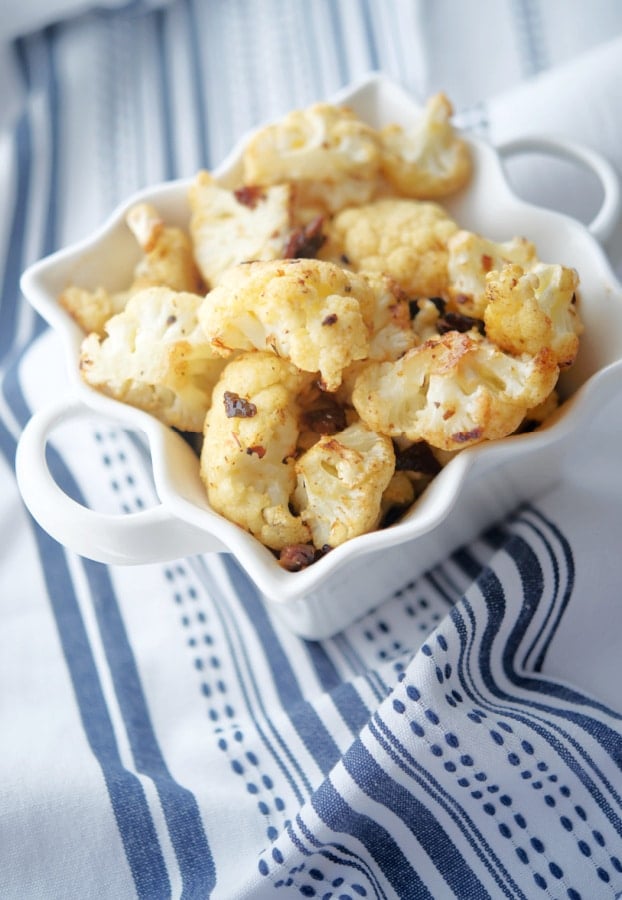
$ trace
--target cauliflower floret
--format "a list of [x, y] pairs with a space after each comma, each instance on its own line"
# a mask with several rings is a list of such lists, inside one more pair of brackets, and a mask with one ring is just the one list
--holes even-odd
[[254, 262], [227, 270], [219, 284], [206, 297], [199, 313], [200, 320], [216, 351], [226, 355], [233, 349], [250, 350], [270, 350], [307, 372], [319, 372], [326, 390], [335, 390], [340, 384], [343, 370], [354, 360], [366, 358], [369, 351], [369, 329], [365, 319], [376, 303], [374, 291], [365, 278], [324, 261], [296, 259], [290, 260]]
[[124, 291], [110, 292], [100, 285], [91, 291], [75, 285], [68, 286], [60, 295], [59, 302], [87, 334], [94, 332], [102, 336], [106, 321], [123, 310], [129, 298], [139, 291], [152, 286], [163, 286], [179, 292], [201, 293], [203, 289], [199, 272], [195, 264], [191, 240], [181, 228], [166, 225], [153, 205], [148, 203], [139, 203], [131, 207], [126, 216], [126, 224], [144, 254], [135, 267], [132, 281]]
[[334, 547], [353, 537], [370, 531], [378, 525], [381, 514], [382, 496], [390, 481], [394, 471], [395, 458], [391, 440], [369, 429], [360, 421], [337, 434], [323, 437], [296, 462], [297, 484], [293, 501], [303, 520], [310, 528], [314, 545], [318, 549], [327, 546]]
[[183, 431], [200, 432], [210, 402], [211, 392], [225, 363], [213, 350], [198, 322], [197, 313], [203, 298], [191, 293], [177, 293], [164, 287], [151, 287], [133, 295], [122, 312], [114, 316], [106, 323], [104, 337], [92, 333], [83, 340], [80, 358], [81, 375], [86, 382], [101, 392], [151, 413], [166, 423]]
[[415, 314], [412, 320], [412, 327], [420, 342], [423, 342], [439, 334], [438, 324], [441, 317], [441, 310], [444, 309], [444, 302], [440, 303], [428, 298], [422, 298], [417, 301]]
[[559, 407], [560, 403], [560, 397], [556, 390], [553, 390], [541, 403], [526, 410], [525, 415], [520, 427], [520, 431], [532, 431], [539, 427], [553, 415]]
[[448, 242], [447, 268], [449, 283], [448, 295], [455, 309], [462, 313], [478, 318], [483, 318], [487, 301], [486, 294], [486, 275], [493, 270], [501, 270], [505, 264], [519, 264], [526, 271], [538, 262], [534, 244], [523, 238], [517, 237], [502, 243], [498, 243], [466, 230], [460, 230], [451, 236]]
[[188, 191], [191, 210], [190, 231], [198, 264], [205, 280], [212, 287], [216, 285], [225, 271], [235, 265], [250, 260], [265, 260], [282, 258], [292, 226], [292, 186], [285, 184], [268, 187], [244, 187], [234, 191], [218, 185], [207, 171], [200, 171]]
[[484, 315], [487, 336], [503, 350], [512, 354], [528, 353], [534, 355], [544, 346], [552, 349], [560, 367], [567, 367], [573, 363], [577, 355], [582, 325], [574, 302], [578, 285], [578, 276], [575, 270], [561, 266], [538, 263], [526, 274], [519, 265], [507, 265], [499, 272], [495, 271], [488, 273], [486, 285], [487, 304]]
[[409, 130], [395, 124], [387, 126], [380, 131], [382, 150], [382, 171], [398, 192], [406, 196], [421, 199], [434, 199], [446, 196], [464, 186], [470, 178], [472, 169], [471, 157], [468, 145], [457, 134], [450, 121], [453, 110], [450, 102], [444, 94], [440, 93], [429, 99], [421, 116]]
[[333, 212], [347, 205], [367, 202], [372, 196], [379, 171], [380, 157], [378, 138], [375, 131], [356, 117], [352, 110], [325, 103], [317, 103], [305, 109], [291, 112], [281, 120], [260, 130], [250, 139], [243, 156], [244, 181], [248, 184], [268, 185], [289, 182], [296, 184], [298, 206], [309, 211]]
[[412, 441], [425, 440], [432, 446], [447, 450], [458, 449], [480, 441], [501, 438], [516, 430], [529, 407], [537, 405], [551, 392], [559, 375], [554, 353], [545, 347], [534, 357], [526, 355], [518, 358], [505, 354], [489, 341], [472, 333], [467, 334], [451, 331], [412, 350], [396, 362], [368, 364], [355, 381], [352, 402], [361, 419], [376, 431], [392, 436], [403, 436]]
[[130, 208], [126, 217], [127, 224], [145, 255], [138, 263], [134, 272], [134, 278], [130, 291], [134, 293], [147, 287], [156, 286], [163, 286], [179, 292], [203, 294], [203, 286], [200, 274], [195, 261], [192, 242], [185, 230], [175, 226], [167, 226], [154, 206], [148, 203], [139, 203]]
[[242, 355], [228, 364], [214, 390], [212, 406], [205, 420], [204, 441], [201, 456], [201, 472], [211, 507], [255, 536], [265, 545], [276, 551], [293, 544], [310, 542], [309, 526], [290, 512], [289, 504], [296, 484], [294, 461], [299, 427], [297, 397], [304, 389], [309, 378], [285, 360], [268, 353], [254, 352]]
[[375, 296], [375, 302], [371, 308], [364, 306], [362, 311], [371, 333], [368, 358], [375, 360], [395, 360], [418, 342], [418, 337], [413, 330], [408, 299], [405, 294], [391, 277], [373, 272], [361, 272], [373, 289]]
[[110, 292], [100, 285], [93, 290], [89, 290], [75, 285], [68, 285], [59, 296], [59, 305], [66, 310], [86, 334], [93, 332], [99, 335], [103, 335], [106, 322], [113, 316], [121, 312], [125, 307], [131, 291]]
[[385, 524], [387, 516], [394, 519], [396, 515], [401, 513], [413, 503], [416, 497], [413, 481], [409, 478], [406, 472], [400, 471], [395, 471], [387, 487], [383, 493], [381, 503], [381, 519]]
[[385, 198], [360, 207], [344, 210], [335, 217], [328, 229], [328, 242], [320, 256], [344, 262], [356, 271], [382, 272], [390, 275], [410, 297], [426, 297], [442, 295], [447, 291], [447, 243], [458, 227], [439, 204], [400, 198]]

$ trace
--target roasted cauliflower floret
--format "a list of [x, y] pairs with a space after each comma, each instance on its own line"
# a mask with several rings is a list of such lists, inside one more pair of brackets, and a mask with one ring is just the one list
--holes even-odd
[[352, 402], [358, 414], [372, 429], [391, 436], [403, 436], [412, 441], [426, 440], [431, 446], [446, 450], [458, 449], [482, 441], [504, 437], [516, 430], [529, 407], [535, 406], [547, 397], [555, 385], [558, 375], [556, 359], [551, 350], [544, 348], [535, 356], [513, 357], [505, 354], [489, 341], [472, 333], [464, 334], [452, 331], [415, 348], [394, 363], [369, 363], [357, 377], [352, 396]]
[[138, 263], [134, 272], [134, 279], [130, 289], [132, 293], [147, 287], [156, 286], [163, 286], [179, 292], [203, 294], [203, 283], [195, 261], [192, 241], [187, 232], [181, 228], [167, 225], [153, 205], [148, 203], [138, 203], [131, 207], [126, 216], [127, 224], [145, 255]]
[[418, 335], [413, 331], [408, 298], [392, 278], [378, 273], [359, 273], [364, 274], [375, 295], [373, 305], [363, 307], [363, 314], [370, 330], [370, 339], [368, 359], [385, 360], [397, 359], [418, 342]]
[[448, 294], [454, 308], [461, 313], [482, 319], [487, 302], [486, 291], [486, 279], [489, 272], [502, 269], [506, 264], [518, 264], [525, 270], [529, 269], [538, 262], [534, 244], [523, 238], [517, 237], [505, 242], [498, 243], [466, 230], [460, 230], [451, 236], [448, 242], [447, 268], [449, 283]]
[[390, 514], [397, 510], [400, 511], [404, 510], [412, 504], [416, 498], [415, 489], [412, 481], [404, 471], [395, 471], [382, 496], [381, 505], [381, 515], [384, 519], [385, 515]]
[[268, 547], [279, 550], [291, 544], [308, 543], [310, 539], [309, 527], [290, 511], [289, 505], [296, 483], [294, 462], [299, 428], [297, 397], [304, 389], [309, 378], [285, 360], [268, 353], [253, 352], [242, 355], [228, 364], [214, 390], [212, 406], [205, 420], [204, 440], [201, 455], [201, 475], [206, 487], [210, 504], [214, 509], [252, 534]]
[[129, 297], [149, 286], [164, 286], [180, 292], [201, 293], [202, 287], [200, 275], [195, 263], [190, 237], [180, 228], [166, 225], [153, 205], [146, 203], [139, 203], [131, 207], [126, 216], [126, 224], [144, 254], [135, 265], [132, 282], [124, 290], [112, 292], [100, 286], [90, 290], [74, 285], [68, 286], [60, 295], [59, 302], [87, 334], [94, 332], [102, 336], [106, 321], [124, 309]]
[[528, 353], [534, 356], [542, 347], [549, 347], [554, 353], [559, 367], [567, 367], [575, 361], [579, 346], [579, 336], [583, 328], [574, 302], [579, 279], [576, 271], [562, 266], [538, 263], [526, 274], [519, 265], [507, 265], [499, 272], [495, 271], [488, 273], [486, 285], [487, 302], [484, 317], [488, 337], [504, 351], [514, 354]]
[[367, 310], [373, 310], [376, 300], [373, 289], [365, 278], [324, 261], [298, 259], [277, 261], [255, 262], [229, 269], [219, 283], [206, 297], [199, 313], [201, 323], [217, 352], [227, 355], [231, 350], [268, 350], [291, 361], [295, 366], [307, 372], [319, 372], [326, 390], [335, 390], [340, 384], [343, 370], [354, 360], [366, 358], [369, 351], [369, 331], [365, 316]]
[[395, 124], [387, 126], [380, 131], [382, 154], [381, 168], [385, 176], [398, 192], [404, 196], [422, 199], [438, 199], [456, 191], [465, 185], [471, 176], [472, 167], [470, 151], [466, 142], [459, 137], [450, 121], [454, 110], [445, 94], [439, 93], [429, 99], [420, 118], [409, 129]]
[[92, 290], [73, 285], [68, 285], [59, 296], [59, 303], [70, 315], [86, 334], [93, 332], [99, 335], [103, 335], [105, 323], [113, 316], [119, 313], [124, 309], [130, 295], [130, 290], [110, 292], [101, 285]]
[[292, 226], [292, 187], [287, 184], [262, 187], [246, 186], [234, 191], [218, 185], [207, 171], [200, 171], [188, 191], [191, 210], [190, 232], [198, 265], [204, 278], [210, 287], [215, 286], [224, 272], [233, 266], [249, 260], [266, 260], [282, 258]]
[[445, 304], [437, 299], [436, 301], [429, 298], [423, 298], [417, 300], [412, 322], [412, 327], [420, 342], [423, 342], [438, 335], [439, 331], [438, 324], [441, 317], [441, 312], [444, 308]]
[[541, 403], [526, 410], [525, 415], [520, 427], [519, 431], [532, 431], [539, 427], [545, 422], [550, 419], [559, 407], [560, 399], [558, 392], [554, 389]]
[[395, 460], [392, 443], [390, 439], [369, 429], [361, 421], [332, 436], [324, 436], [296, 461], [297, 485], [293, 498], [295, 507], [311, 531], [313, 543], [316, 548], [334, 547], [353, 537], [373, 530], [380, 521], [382, 496], [393, 475]]
[[325, 103], [317, 103], [305, 109], [293, 111], [279, 121], [260, 130], [250, 139], [243, 156], [244, 182], [248, 184], [271, 185], [287, 182], [296, 184], [298, 206], [312, 210], [333, 212], [347, 205], [367, 202], [373, 194], [379, 170], [380, 160], [379, 142], [375, 131], [356, 117], [350, 109]]
[[174, 292], [167, 288], [146, 288], [132, 296], [123, 311], [107, 321], [103, 337], [92, 333], [83, 340], [80, 358], [80, 370], [85, 381], [101, 392], [151, 413], [167, 424], [187, 432], [201, 432], [211, 393], [225, 362], [215, 353], [198, 322], [197, 312], [202, 299], [195, 294]]
[[390, 275], [410, 297], [426, 297], [444, 295], [448, 285], [447, 264], [448, 258], [447, 243], [458, 227], [439, 204], [399, 198], [385, 198], [357, 208], [347, 209], [336, 215], [328, 229], [329, 241], [321, 253], [322, 257], [340, 260], [357, 271], [381, 272]]

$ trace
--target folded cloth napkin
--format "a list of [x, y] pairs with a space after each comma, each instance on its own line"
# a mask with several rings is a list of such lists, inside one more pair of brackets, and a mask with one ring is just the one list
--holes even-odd
[[[443, 35], [434, 32], [438, 4], [363, 3], [347, 8], [331, 3], [193, 3], [187, 0], [162, 9], [89, 14], [20, 39], [11, 49], [25, 95], [20, 113], [0, 139], [2, 296], [0, 430], [2, 565], [0, 569], [0, 896], [9, 900], [196, 897], [452, 898], [606, 898], [622, 893], [621, 714], [619, 695], [622, 623], [619, 603], [622, 490], [617, 455], [622, 429], [622, 400], [612, 400], [568, 454], [560, 484], [389, 597], [378, 596], [378, 608], [331, 639], [315, 642], [299, 640], [268, 612], [256, 590], [227, 554], [138, 567], [108, 567], [76, 557], [35, 526], [21, 504], [12, 473], [16, 442], [32, 410], [66, 389], [62, 349], [18, 295], [19, 274], [28, 263], [97, 226], [113, 204], [138, 186], [216, 164], [235, 138], [256, 121], [322, 97], [371, 68], [379, 68], [420, 95], [434, 85]], [[584, 33], [587, 54], [541, 74], [521, 83], [520, 65], [536, 13], [547, 16], [538, 47], [557, 45], [560, 4], [478, 5], [478, 13], [493, 13], [502, 47], [484, 84], [471, 73], [457, 111], [472, 118], [476, 100], [491, 138], [505, 141], [544, 123], [604, 150], [622, 170], [622, 143], [613, 139], [622, 65], [615, 34], [622, 31], [622, 16], [602, 3], [604, 33], [595, 34], [594, 11], [573, 6], [576, 34]], [[93, 497], [99, 509], [129, 513], [155, 501], [142, 443], [112, 423], [97, 421], [58, 435], [50, 462], [60, 483], [73, 495]], [[443, 63], [450, 97], [471, 57], [456, 52]], [[590, 91], [577, 133], [577, 84]], [[530, 189], [523, 169], [517, 188]], [[427, 49], [413, 61], [411, 46]]]

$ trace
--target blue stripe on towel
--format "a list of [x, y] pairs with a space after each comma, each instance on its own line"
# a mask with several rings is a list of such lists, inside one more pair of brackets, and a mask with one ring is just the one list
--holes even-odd
[[[299, 802], [303, 802], [303, 790], [309, 795], [312, 789], [306, 774], [298, 761], [294, 757], [277, 728], [263, 700], [259, 683], [254, 671], [249, 648], [241, 633], [236, 616], [232, 614], [227, 602], [220, 600], [220, 590], [203, 557], [196, 557], [196, 563], [201, 569], [201, 579], [205, 582], [212, 597], [215, 609], [229, 645], [240, 688], [243, 694], [248, 712], [260, 738], [284, 776]], [[237, 652], [233, 645], [234, 634], [240, 648]], [[273, 741], [268, 734], [268, 728], [272, 734]], [[241, 672], [244, 667], [246, 676]], [[262, 727], [265, 721], [267, 728]], [[301, 782], [299, 786], [297, 779]]]
[[[88, 740], [102, 769], [128, 859], [140, 896], [158, 898], [171, 895], [168, 875], [144, 792], [136, 776], [122, 768], [115, 738], [63, 552], [59, 545], [36, 527], [43, 568]], [[214, 865], [196, 801], [191, 792], [176, 783], [167, 770], [153, 731], [135, 662], [120, 615], [116, 598], [106, 569], [98, 564], [84, 561], [104, 647], [137, 769], [154, 780], [178, 861], [184, 889], [182, 897], [205, 896], [215, 883]], [[64, 491], [83, 503], [80, 491], [58, 454], [48, 447], [50, 471]], [[18, 382], [12, 379], [10, 403], [14, 413], [24, 424], [30, 414]], [[15, 452], [8, 437], [2, 441], [2, 449], [10, 456]], [[131, 837], [138, 833], [147, 835], [146, 849]], [[131, 802], [129, 810], [124, 803], [127, 796]], [[133, 789], [126, 788], [128, 779]], [[107, 728], [102, 736], [103, 722]]]
[[67, 663], [86, 737], [102, 772], [109, 794], [112, 807], [138, 896], [147, 900], [171, 897], [170, 882], [147, 800], [142, 786], [136, 775], [125, 769], [120, 758], [115, 735], [78, 605], [63, 549], [36, 525], [35, 533], [48, 589], [48, 593], [58, 628], [59, 637]]
[[351, 683], [342, 681], [336, 668], [323, 646], [320, 642], [305, 642], [305, 648], [310, 658], [323, 691], [330, 694], [331, 698], [353, 735], [357, 735], [369, 719], [370, 712], [355, 688]]
[[100, 633], [137, 770], [151, 778], [156, 786], [183, 881], [183, 898], [207, 896], [215, 884], [214, 864], [196, 800], [192, 792], [175, 781], [167, 767], [154, 731], [135, 660], [127, 635], [107, 567], [84, 559], [84, 565], [91, 592]]
[[278, 695], [281, 703], [306, 747], [315, 760], [321, 771], [326, 774], [338, 760], [340, 755], [337, 745], [314, 708], [304, 697], [296, 676], [282, 647], [268, 616], [263, 602], [257, 590], [228, 557], [224, 557], [224, 562], [237, 594], [255, 628], [258, 637], [264, 649], [266, 660], [271, 670]]
[[173, 121], [170, 83], [167, 76], [170, 68], [170, 62], [168, 58], [166, 36], [167, 10], [158, 8], [154, 13], [155, 37], [157, 48], [157, 94], [160, 104], [160, 120], [162, 124], [161, 132], [164, 157], [164, 170], [162, 174], [162, 180], [171, 180], [176, 177], [178, 167], [175, 158], [173, 142], [171, 136], [171, 130]]
[[[33, 531], [40, 557], [42, 572], [75, 695], [78, 709], [88, 743], [99, 766], [109, 794], [111, 806], [139, 899], [160, 900], [170, 897], [170, 882], [144, 790], [138, 778], [123, 766], [113, 728], [63, 548], [33, 521]], [[0, 449], [9, 463], [13, 464], [16, 446], [13, 438], [4, 427], [0, 431]], [[50, 470], [61, 480], [64, 469], [56, 453], [49, 451]], [[18, 395], [12, 405], [14, 412], [20, 411], [22, 419], [27, 408], [22, 396]]]
[[314, 794], [311, 801], [314, 809], [321, 819], [334, 831], [343, 835], [350, 835], [363, 845], [378, 867], [393, 887], [396, 896], [403, 900], [434, 900], [430, 892], [400, 848], [386, 829], [375, 820], [354, 810], [339, 793], [331, 782], [326, 780]]
[[396, 782], [378, 763], [360, 740], [356, 740], [343, 759], [345, 768], [364, 793], [378, 803], [390, 810], [404, 822], [433, 862], [440, 875], [444, 878], [450, 890], [458, 897], [467, 897], [471, 900], [489, 900], [490, 895], [476, 876], [468, 866], [465, 859], [431, 811], [416, 797], [404, 787]]

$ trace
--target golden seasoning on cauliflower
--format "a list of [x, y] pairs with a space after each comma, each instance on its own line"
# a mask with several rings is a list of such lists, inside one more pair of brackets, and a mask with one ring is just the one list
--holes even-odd
[[500, 272], [494, 271], [487, 275], [486, 292], [487, 303], [484, 315], [487, 336], [504, 351], [514, 354], [528, 353], [534, 356], [542, 347], [549, 347], [554, 353], [559, 367], [567, 367], [573, 363], [577, 354], [582, 326], [575, 304], [578, 277], [576, 271], [562, 266], [538, 263], [526, 274], [519, 265], [506, 265]]
[[201, 475], [206, 487], [210, 504], [214, 509], [252, 534], [270, 549], [279, 550], [290, 545], [310, 542], [309, 527], [290, 511], [290, 501], [296, 484], [295, 457], [299, 427], [298, 395], [304, 391], [310, 376], [300, 372], [287, 361], [269, 353], [253, 352], [241, 355], [226, 366], [214, 390], [212, 405], [206, 417], [201, 462]]
[[81, 375], [88, 384], [105, 394], [151, 413], [165, 423], [183, 431], [201, 432], [212, 391], [225, 362], [215, 354], [198, 321], [197, 314], [202, 298], [190, 293], [177, 293], [165, 287], [151, 287], [137, 293], [130, 298], [124, 310], [107, 321], [103, 337], [92, 333], [83, 340], [80, 358]]
[[447, 450], [463, 448], [467, 445], [508, 436], [519, 426], [527, 409], [540, 403], [554, 388], [558, 375], [558, 367], [553, 352], [544, 347], [536, 356], [513, 357], [504, 353], [489, 341], [472, 333], [466, 334], [450, 331], [415, 348], [394, 363], [371, 363], [362, 370], [355, 383], [352, 402], [361, 419], [376, 431], [393, 436], [403, 436], [412, 441], [425, 440], [432, 446]]
[[244, 182], [248, 184], [273, 185], [286, 182], [296, 184], [298, 206], [317, 212], [333, 212], [347, 205], [368, 202], [374, 191], [380, 163], [380, 153], [376, 131], [357, 118], [351, 109], [324, 103], [317, 103], [305, 109], [292, 111], [281, 120], [265, 127], [252, 136], [244, 152], [243, 161]]
[[394, 472], [395, 458], [391, 439], [375, 432], [358, 421], [337, 434], [324, 436], [296, 461], [297, 485], [293, 498], [294, 506], [310, 529], [314, 546], [319, 549], [326, 545], [334, 547], [351, 538], [374, 529], [380, 521], [382, 497]]
[[499, 243], [488, 239], [467, 230], [460, 230], [451, 236], [448, 242], [447, 270], [449, 283], [448, 296], [455, 308], [466, 315], [482, 318], [487, 303], [486, 290], [486, 281], [488, 273], [494, 270], [501, 270], [505, 264], [518, 264], [525, 270], [529, 269], [538, 261], [534, 244], [524, 238], [516, 237], [508, 241]]
[[405, 196], [420, 199], [437, 199], [448, 195], [463, 187], [470, 179], [472, 168], [471, 155], [467, 144], [458, 135], [451, 122], [453, 111], [451, 103], [444, 94], [439, 93], [429, 99], [421, 116], [408, 129], [395, 124], [384, 127], [380, 132], [382, 151], [381, 167], [385, 176], [398, 192]]
[[365, 278], [324, 261], [296, 259], [292, 260], [253, 262], [228, 270], [219, 283], [206, 297], [199, 313], [199, 318], [216, 351], [226, 355], [233, 350], [269, 350], [307, 372], [319, 372], [325, 389], [334, 391], [340, 384], [343, 370], [354, 360], [366, 358], [369, 351], [369, 333], [363, 310], [373, 309], [375, 302], [373, 289]]
[[102, 336], [106, 321], [123, 310], [130, 296], [147, 287], [164, 286], [180, 292], [202, 293], [202, 282], [195, 262], [190, 237], [181, 228], [166, 226], [153, 204], [139, 203], [130, 208], [126, 216], [126, 224], [144, 254], [135, 266], [132, 282], [123, 291], [111, 292], [100, 286], [91, 291], [75, 285], [68, 286], [60, 295], [59, 302], [87, 334], [94, 332]]
[[459, 227], [439, 204], [396, 198], [386, 198], [360, 207], [347, 209], [336, 215], [328, 229], [329, 242], [320, 254], [324, 257], [341, 260], [356, 271], [380, 272], [390, 275], [410, 297], [426, 297], [444, 295], [448, 286], [447, 264], [448, 260], [447, 242]]
[[288, 184], [260, 187], [247, 186], [234, 190], [219, 186], [207, 171], [200, 171], [189, 189], [189, 201], [191, 209], [190, 231], [197, 261], [204, 279], [210, 287], [215, 286], [225, 271], [233, 266], [249, 260], [266, 260], [282, 258], [292, 226], [292, 187]]

